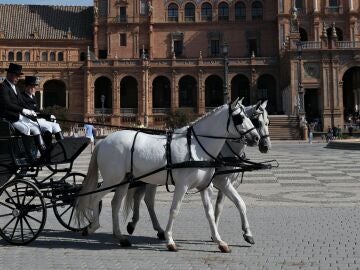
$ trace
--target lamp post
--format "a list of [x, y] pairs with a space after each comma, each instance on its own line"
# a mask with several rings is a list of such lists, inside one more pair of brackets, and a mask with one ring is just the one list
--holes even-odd
[[101, 107], [102, 121], [103, 126], [105, 121], [104, 116], [104, 109], [105, 95], [102, 94], [100, 97], [101, 103]]
[[300, 40], [298, 43], [297, 41], [297, 57], [298, 63], [297, 61], [298, 85], [298, 97], [297, 101], [298, 113], [299, 117], [304, 116], [304, 96], [302, 82], [301, 73], [301, 69], [302, 51], [302, 45]]
[[228, 74], [229, 64], [228, 57], [229, 47], [226, 41], [223, 44], [223, 48], [224, 66], [224, 77], [223, 92], [224, 104], [227, 104], [229, 100], [228, 85]]

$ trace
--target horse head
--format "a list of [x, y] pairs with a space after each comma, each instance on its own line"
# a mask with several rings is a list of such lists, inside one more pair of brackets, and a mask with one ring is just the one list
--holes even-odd
[[262, 101], [264, 102], [259, 101], [256, 105], [254, 105], [252, 114], [251, 115], [251, 120], [258, 132], [260, 136], [259, 147], [260, 152], [262, 153], [266, 153], [270, 150], [271, 146], [271, 142], [269, 134], [269, 130], [268, 127], [270, 123], [268, 116], [268, 113], [266, 109], [267, 104], [268, 100]]
[[245, 109], [245, 108], [242, 103], [242, 99], [237, 98], [230, 106], [230, 110], [231, 118], [232, 118], [235, 129], [240, 136], [240, 137], [245, 139], [246, 143], [249, 145], [258, 145], [260, 137], [256, 129], [251, 121], [246, 114]]

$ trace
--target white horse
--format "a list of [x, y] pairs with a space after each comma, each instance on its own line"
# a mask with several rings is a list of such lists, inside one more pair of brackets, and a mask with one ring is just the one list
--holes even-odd
[[[122, 246], [129, 246], [130, 244], [126, 236], [122, 235], [119, 226], [118, 214], [123, 197], [125, 196], [129, 186], [129, 179], [136, 178], [152, 172], [169, 164], [169, 159], [174, 164], [189, 161], [191, 155], [194, 161], [211, 161], [218, 155], [227, 138], [233, 137], [238, 138], [244, 137], [257, 144], [259, 140], [259, 135], [250, 120], [246, 116], [241, 102], [236, 101], [232, 104], [224, 105], [219, 107], [198, 120], [188, 127], [176, 129], [172, 136], [170, 155], [168, 149], [169, 142], [164, 135], [154, 135], [128, 130], [119, 131], [109, 135], [96, 146], [90, 162], [87, 176], [84, 181], [81, 193], [97, 190], [98, 174], [99, 169], [103, 179], [102, 189], [119, 183], [123, 183], [116, 188], [112, 202], [113, 234], [119, 239]], [[222, 252], [230, 252], [228, 245], [221, 238], [217, 230], [210, 196], [212, 191], [207, 186], [214, 172], [215, 168], [190, 168], [174, 169], [170, 172], [175, 188], [167, 226], [165, 232], [168, 251], [178, 251], [172, 236], [172, 231], [174, 220], [178, 213], [183, 198], [188, 189], [195, 188], [201, 191], [202, 200], [210, 226], [212, 237]], [[106, 190], [86, 196], [80, 196], [76, 203], [76, 216], [80, 223], [86, 219], [90, 220], [90, 224], [86, 233], [93, 233], [100, 227], [99, 220], [99, 210], [98, 205], [103, 196], [110, 191]], [[164, 170], [144, 177], [141, 181], [157, 185], [163, 185], [167, 183], [168, 172]], [[189, 145], [188, 136], [189, 132], [192, 138]]]
[[[246, 213], [246, 206], [242, 198], [236, 190], [240, 183], [239, 180], [240, 173], [231, 173], [227, 174], [217, 175], [213, 180], [213, 185], [219, 190], [216, 202], [215, 211], [215, 220], [218, 227], [220, 215], [223, 208], [224, 194], [236, 205], [239, 211], [242, 223], [243, 234], [244, 240], [251, 244], [254, 244], [254, 240], [250, 228]], [[139, 220], [140, 204], [142, 199], [144, 199], [146, 205], [151, 219], [154, 230], [158, 231], [157, 235], [160, 239], [164, 239], [164, 231], [158, 221], [154, 208], [155, 203], [156, 185], [149, 184], [129, 189], [124, 204], [124, 217], [126, 218], [131, 209], [133, 210], [133, 215], [131, 221], [127, 226], [127, 230], [130, 235], [134, 232], [136, 225]], [[260, 136], [259, 149], [261, 153], [267, 153], [271, 147], [271, 144], [268, 127], [269, 123], [268, 114], [266, 110], [267, 100], [245, 108], [245, 112], [246, 114], [254, 124]], [[223, 157], [239, 157], [243, 155], [246, 145], [246, 141], [242, 140], [227, 140], [221, 151], [220, 155]], [[219, 171], [236, 169], [235, 167], [224, 167], [219, 169]]]

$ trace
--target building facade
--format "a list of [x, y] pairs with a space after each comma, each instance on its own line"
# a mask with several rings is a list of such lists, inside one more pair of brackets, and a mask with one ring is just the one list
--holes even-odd
[[201, 115], [207, 111], [239, 96], [244, 97], [244, 104], [254, 103], [259, 99], [269, 99], [268, 111], [273, 115], [297, 115], [310, 121], [319, 120], [323, 129], [332, 126], [342, 125], [360, 102], [360, 55], [359, 0], [274, 0], [270, 1], [258, 0], [94, 0], [94, 7], [73, 7], [18, 5], [0, 5], [0, 76], [5, 77], [5, 69], [11, 61], [22, 64], [26, 75], [35, 74], [41, 78], [39, 97], [43, 107], [57, 105], [66, 107], [76, 119], [95, 118], [116, 125], [125, 125], [140, 122], [149, 126], [162, 126], [166, 115], [177, 110], [182, 110]]

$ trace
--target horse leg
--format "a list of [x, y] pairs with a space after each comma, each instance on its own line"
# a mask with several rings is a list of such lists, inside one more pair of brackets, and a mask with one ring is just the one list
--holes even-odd
[[178, 214], [181, 204], [182, 201], [188, 188], [189, 187], [179, 184], [177, 185], [176, 185], [170, 210], [169, 215], [169, 217], [167, 225], [165, 232], [165, 238], [167, 241], [167, 247], [169, 251], [176, 251], [178, 250], [176, 245], [173, 239], [172, 234], [173, 227], [174, 221], [176, 217]]
[[244, 233], [243, 236], [245, 241], [251, 244], [255, 244], [252, 234], [250, 230], [250, 227], [246, 213], [247, 212], [245, 203], [237, 191], [231, 183], [231, 182], [227, 180], [228, 181], [220, 181], [216, 183], [218, 188], [235, 204], [239, 211], [240, 216], [242, 223], [242, 229]]
[[211, 197], [212, 191], [209, 187], [201, 191], [201, 196], [204, 208], [207, 218], [209, 222], [211, 232], [213, 241], [217, 243], [219, 248], [221, 252], [228, 253], [231, 251], [226, 242], [223, 241], [220, 236], [218, 232], [217, 227], [215, 223], [215, 220], [213, 207], [211, 201]]
[[113, 229], [113, 233], [115, 237], [115, 238], [119, 239], [121, 247], [126, 247], [131, 246], [131, 244], [126, 236], [122, 235], [120, 230], [119, 221], [119, 212], [121, 205], [121, 203], [124, 197], [125, 196], [129, 186], [129, 184], [125, 184], [125, 185], [117, 187], [115, 191], [114, 196], [111, 202], [112, 208]]
[[100, 228], [99, 217], [100, 213], [99, 204], [103, 196], [103, 194], [95, 193], [91, 199], [92, 204], [91, 205], [90, 209], [92, 210], [92, 218], [88, 221], [90, 221], [89, 227], [88, 225], [82, 232], [82, 235], [85, 236], [92, 234], [99, 228]]
[[149, 185], [146, 185], [145, 199], [144, 200], [148, 209], [149, 214], [151, 219], [154, 230], [158, 231], [157, 235], [160, 240], [165, 240], [165, 236], [164, 231], [161, 227], [158, 220], [154, 209], [155, 207], [155, 198], [157, 186], [155, 185], [147, 184]]
[[217, 227], [219, 226], [219, 222], [220, 216], [224, 206], [224, 200], [225, 198], [224, 193], [220, 190], [219, 189], [218, 194], [216, 199], [215, 210], [215, 222]]
[[128, 233], [131, 234], [134, 232], [136, 225], [139, 220], [140, 204], [145, 194], [145, 188], [141, 186], [135, 188], [136, 190], [134, 193], [134, 197], [133, 214], [131, 222], [128, 223], [127, 228]]

